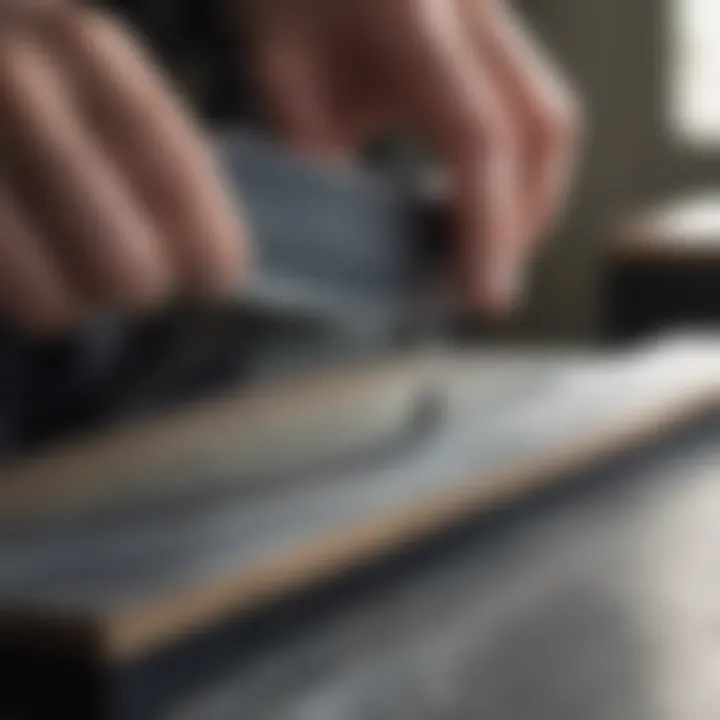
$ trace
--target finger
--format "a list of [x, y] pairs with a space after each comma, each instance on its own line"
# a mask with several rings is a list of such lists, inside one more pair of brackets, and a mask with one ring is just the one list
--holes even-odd
[[238, 284], [247, 261], [247, 248], [236, 202], [230, 200], [221, 180], [221, 173], [210, 149], [181, 103], [169, 92], [169, 84], [153, 67], [129, 33], [99, 14], [86, 12], [75, 15], [61, 27], [59, 39], [61, 55], [74, 71], [82, 106], [99, 142], [112, 160], [118, 173], [124, 176], [137, 202], [144, 207], [181, 281], [203, 294], [224, 293]]
[[39, 335], [55, 334], [69, 329], [83, 317], [83, 309], [81, 299], [75, 295], [70, 285], [63, 276], [55, 259], [48, 251], [29, 219], [5, 187], [0, 186], [0, 315], [12, 326], [24, 331]]
[[453, 4], [427, 1], [420, 3], [389, 3], [388, 7], [405, 9], [403, 17], [391, 17], [387, 27], [405, 27], [406, 31], [385, 44], [386, 56], [415, 117], [419, 119], [446, 159], [452, 176], [459, 238], [459, 266], [461, 282], [472, 303], [486, 310], [494, 311], [504, 309], [513, 302], [519, 290], [515, 249], [520, 225], [515, 132], [501, 96], [492, 77], [479, 63]]
[[527, 242], [537, 241], [543, 234], [565, 199], [576, 160], [579, 129], [579, 115], [576, 102], [548, 56], [535, 42], [519, 16], [504, 3], [482, 3], [477, 0], [463, 0], [466, 20], [476, 36], [479, 56], [488, 63], [505, 92], [509, 107], [516, 117], [522, 140], [523, 172], [528, 222], [525, 233]]
[[300, 152], [335, 163], [346, 162], [349, 152], [349, 140], [346, 129], [341, 127], [332, 102], [329, 74], [320, 61], [316, 52], [299, 34], [288, 31], [267, 39], [257, 51], [255, 71], [262, 103], [266, 109], [272, 123], [286, 140]]
[[0, 61], [0, 91], [4, 100], [0, 120], [1, 151], [9, 185], [13, 187], [24, 206], [33, 208], [34, 221], [43, 237], [54, 245], [58, 258], [68, 273], [89, 296], [112, 307], [132, 310], [153, 307], [167, 298], [172, 282], [170, 271], [154, 232], [108, 163], [101, 150], [92, 144], [78, 121], [63, 90], [63, 76], [49, 62], [47, 54], [32, 41], [4, 41]]

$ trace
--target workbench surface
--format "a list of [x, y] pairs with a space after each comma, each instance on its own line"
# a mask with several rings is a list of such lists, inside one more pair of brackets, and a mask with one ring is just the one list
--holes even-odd
[[719, 654], [714, 646], [720, 601], [716, 585], [720, 556], [720, 383], [718, 346], [713, 342], [669, 342], [628, 355], [600, 357], [494, 353], [447, 360], [448, 411], [432, 432], [372, 463], [247, 491], [221, 485], [207, 497], [154, 505], [129, 521], [123, 510], [14, 523], [4, 520], [0, 551], [0, 630], [58, 649], [65, 644], [123, 675], [124, 719], [227, 720], [238, 717], [308, 720], [484, 719], [713, 720], [720, 715]]

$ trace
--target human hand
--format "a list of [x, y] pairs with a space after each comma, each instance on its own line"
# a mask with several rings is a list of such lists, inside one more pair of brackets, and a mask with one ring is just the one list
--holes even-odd
[[177, 294], [216, 295], [236, 283], [243, 262], [242, 229], [233, 204], [225, 196], [212, 155], [194, 123], [129, 31], [112, 19], [87, 8], [17, 1], [3, 4], [0, 15], [0, 314], [12, 326], [35, 333], [54, 333], [71, 328], [99, 309], [133, 313], [153, 309]]
[[250, 0], [243, 5], [242, 23], [252, 44], [253, 74], [271, 120], [299, 150], [333, 160], [346, 158], [369, 137], [399, 121], [420, 131], [432, 144], [446, 165], [454, 199], [456, 231], [456, 277], [463, 296], [473, 309], [492, 313], [510, 308], [521, 294], [526, 266], [566, 196], [578, 140], [579, 116], [577, 99], [516, 14], [501, 0]]

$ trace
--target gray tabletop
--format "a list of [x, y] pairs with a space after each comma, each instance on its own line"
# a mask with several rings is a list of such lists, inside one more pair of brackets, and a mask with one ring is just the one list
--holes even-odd
[[[448, 493], [481, 505], [512, 486], [506, 474], [527, 465], [538, 466], [537, 475], [547, 474], [540, 466], [569, 451], [618, 435], [632, 437], [634, 425], [653, 427], [667, 414], [706, 395], [717, 399], [720, 382], [715, 376], [719, 347], [701, 349], [681, 344], [613, 358], [590, 358], [489, 354], [456, 362], [446, 371], [448, 408], [442, 423], [426, 439], [381, 459], [375, 466], [362, 465], [277, 485], [249, 494], [217, 482], [219, 494], [211, 490], [215, 483], [212, 472], [233, 477], [239, 463], [216, 462], [207, 452], [194, 459], [180, 456], [189, 471], [206, 477], [206, 497], [171, 498], [152, 506], [116, 508], [110, 513], [71, 515], [16, 528], [7, 518], [0, 531], [0, 610], [3, 600], [19, 598], [36, 605], [104, 616], [151, 602], [174, 602], [186, 589], [205, 586], [216, 578], [250, 572], [261, 563], [287, 554], [316, 538], [342, 544], [343, 530], [441, 502]], [[172, 464], [180, 485], [182, 467]], [[535, 484], [531, 471], [526, 488]]]
[[486, 521], [438, 557], [419, 564], [399, 582], [387, 583], [271, 654], [234, 672], [205, 696], [181, 703], [167, 716], [181, 720], [225, 720], [243, 708], [243, 717], [295, 720], [421, 720], [427, 718], [450, 720], [713, 720], [720, 717], [720, 649], [718, 645], [720, 542], [720, 419], [712, 419], [659, 446], [597, 471], [588, 483], [495, 520]]
[[[720, 654], [715, 647], [720, 605], [717, 581], [720, 564], [720, 419], [715, 409], [631, 452], [571, 469], [542, 493], [497, 513], [479, 505], [473, 526], [440, 553], [434, 552], [365, 589], [360, 586], [335, 612], [321, 613], [297, 632], [283, 633], [254, 657], [244, 657], [205, 690], [184, 698], [182, 684], [160, 717], [170, 720], [230, 720], [238, 717], [285, 720], [394, 720], [399, 719], [562, 720], [714, 720], [720, 716]], [[449, 389], [452, 411], [441, 428], [408, 457], [398, 456], [372, 471], [360, 470], [282, 489], [178, 516], [149, 515], [144, 529], [132, 526], [132, 543], [121, 519], [96, 527], [77, 525], [5, 536], [0, 546], [0, 591], [105, 610], [158, 593], [165, 599], [211, 574], [239, 567], [279, 546], [293, 546], [309, 533], [331, 538], [338, 528], [434, 497], [438, 491], [465, 484], [472, 469], [475, 487], [491, 481], [492, 472], [551, 445], [561, 448], [629, 423], [634, 413], [652, 410], [653, 424], [663, 422], [656, 412], [697, 391], [717, 397], [718, 347], [680, 344], [630, 358], [513, 363], [508, 357], [489, 358], [498, 373], [477, 373], [477, 359], [455, 369]]]

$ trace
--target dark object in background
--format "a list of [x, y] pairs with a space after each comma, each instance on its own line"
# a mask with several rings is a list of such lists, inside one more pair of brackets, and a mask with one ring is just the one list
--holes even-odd
[[248, 122], [255, 119], [256, 108], [244, 69], [240, 28], [231, 28], [228, 19], [230, 15], [223, 12], [227, 0], [99, 0], [94, 4], [117, 13], [131, 23], [132, 27], [137, 30], [166, 70], [170, 73], [180, 91], [186, 96], [200, 115], [211, 122]]
[[634, 341], [679, 327], [714, 329], [720, 324], [720, 197], [710, 194], [701, 194], [678, 202], [655, 208], [619, 228], [607, 254], [606, 265], [606, 332], [611, 341]]

